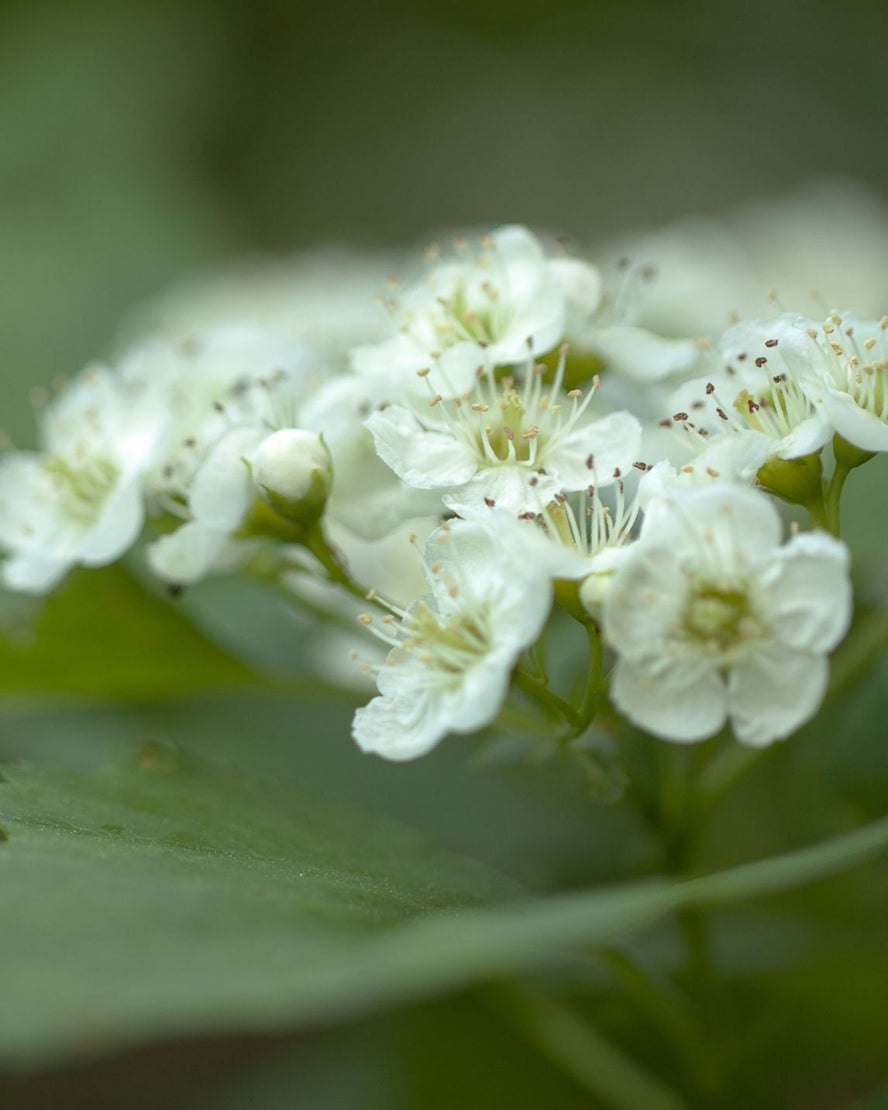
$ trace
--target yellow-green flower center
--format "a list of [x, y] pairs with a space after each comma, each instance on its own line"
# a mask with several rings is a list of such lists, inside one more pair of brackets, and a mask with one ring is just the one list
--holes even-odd
[[736, 649], [760, 631], [760, 622], [750, 606], [748, 594], [742, 589], [708, 583], [697, 586], [690, 595], [683, 615], [682, 628], [687, 637], [714, 651], [724, 654]]
[[489, 634], [486, 627], [488, 607], [482, 603], [473, 614], [458, 614], [445, 621], [422, 602], [410, 614], [406, 624], [407, 637], [403, 647], [418, 650], [423, 663], [430, 665], [443, 673], [458, 676], [489, 649]]
[[84, 524], [91, 524], [96, 521], [109, 494], [112, 490], [119, 475], [119, 468], [107, 458], [93, 457], [80, 464], [72, 463], [70, 459], [57, 455], [48, 455], [43, 463], [44, 469], [56, 486], [68, 515]]

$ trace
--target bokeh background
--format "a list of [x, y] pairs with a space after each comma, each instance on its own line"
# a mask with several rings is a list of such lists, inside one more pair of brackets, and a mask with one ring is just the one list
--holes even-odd
[[[789, 191], [815, 178], [848, 176], [871, 190], [877, 206], [888, 193], [884, 58], [888, 35], [881, 3], [817, 3], [804, 0], [601, 0], [460, 0], [298, 3], [269, 0], [126, 0], [116, 3], [30, 1], [0, 7], [0, 422], [18, 444], [33, 441], [29, 388], [71, 373], [110, 349], [123, 324], [170, 285], [253, 256], [285, 257], [323, 243], [405, 248], [440, 228], [524, 222], [595, 244], [695, 213], [715, 215]], [[4, 1107], [368, 1107], [413, 1106], [586, 1105], [582, 1097], [471, 997], [303, 1039], [190, 1040], [37, 1076], [0, 1078]], [[620, 874], [624, 844], [619, 814], [588, 817], [581, 797], [562, 802], [556, 785], [466, 774], [463, 753], [443, 752], [430, 764], [396, 771], [342, 752], [348, 710], [308, 713], [299, 772], [287, 761], [294, 716], [283, 706], [251, 746], [255, 765], [423, 825], [452, 850], [473, 852], [484, 842], [486, 860], [529, 881], [571, 885]], [[6, 723], [0, 744], [5, 755], [42, 754], [76, 763], [78, 748], [161, 734], [238, 762], [257, 710], [246, 696], [222, 708], [201, 702], [126, 712], [112, 706], [75, 719], [48, 713]], [[880, 1006], [859, 984], [838, 998], [862, 1043], [862, 1059], [846, 1075], [834, 1060], [823, 1080], [823, 1106], [842, 1106], [877, 1082]], [[884, 809], [883, 763], [866, 744], [836, 774], [850, 776], [853, 813], [862, 818]], [[771, 993], [778, 1021], [797, 1017], [803, 975]], [[830, 1040], [828, 1024], [798, 1041], [799, 1069]], [[780, 776], [752, 804], [779, 810]], [[741, 855], [769, 847], [767, 831], [747, 835]], [[853, 270], [854, 246], [837, 234], [833, 250]], [[823, 741], [809, 758], [808, 772], [832, 758]], [[815, 1106], [810, 1083], [785, 1105]]]

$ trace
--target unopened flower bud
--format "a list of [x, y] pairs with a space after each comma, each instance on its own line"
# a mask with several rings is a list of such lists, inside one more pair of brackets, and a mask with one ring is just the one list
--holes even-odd
[[594, 617], [600, 617], [613, 577], [613, 573], [609, 571], [589, 574], [582, 582], [579, 588], [579, 601], [586, 613]]
[[301, 429], [285, 429], [268, 436], [260, 445], [253, 459], [253, 477], [261, 497], [280, 516], [298, 523], [312, 523], [322, 515], [332, 482], [332, 462], [328, 449], [317, 435]]

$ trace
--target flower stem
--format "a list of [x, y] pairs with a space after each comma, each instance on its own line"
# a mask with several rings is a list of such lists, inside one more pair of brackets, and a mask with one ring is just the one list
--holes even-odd
[[845, 481], [852, 470], [862, 465], [874, 456], [873, 452], [863, 450], [851, 444], [837, 433], [833, 438], [834, 469], [829, 482], [824, 489], [820, 504], [812, 503], [809, 507], [812, 523], [825, 529], [838, 537], [840, 533], [840, 503]]
[[308, 530], [304, 538], [303, 543], [307, 550], [317, 558], [326, 572], [330, 581], [342, 586], [352, 594], [362, 600], [367, 600], [367, 590], [352, 579], [341, 556], [328, 542], [319, 524]]
[[576, 726], [579, 720], [578, 713], [568, 701], [550, 689], [544, 680], [523, 670], [519, 667], [513, 672], [513, 681], [515, 685], [526, 693], [548, 712], [562, 717], [572, 728]]
[[589, 651], [587, 682], [583, 697], [577, 712], [577, 731], [574, 735], [579, 735], [587, 729], [597, 714], [603, 690], [603, 645], [599, 630], [595, 622], [590, 620], [585, 625], [588, 639]]
[[546, 1056], [585, 1090], [606, 1105], [621, 1110], [682, 1110], [688, 1105], [683, 1097], [666, 1086], [620, 1049], [605, 1040], [578, 1014], [566, 1003], [517, 985], [503, 986], [487, 993], [488, 999]]

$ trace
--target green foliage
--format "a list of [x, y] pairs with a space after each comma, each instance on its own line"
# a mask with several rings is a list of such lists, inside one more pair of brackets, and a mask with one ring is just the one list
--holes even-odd
[[94, 570], [75, 570], [51, 596], [6, 614], [0, 642], [0, 690], [8, 694], [74, 695], [95, 698], [157, 698], [201, 690], [258, 684], [259, 679], [246, 667], [211, 643], [173, 605], [147, 593], [120, 565]]
[[0, 847], [4, 918], [0, 966], [4, 1005], [0, 1013], [0, 1054], [8, 1062], [43, 1061], [73, 1054], [90, 1054], [169, 1034], [310, 1026], [534, 968], [573, 964], [587, 947], [615, 943], [676, 909], [738, 902], [827, 876], [888, 847], [888, 822], [883, 821], [810, 849], [685, 882], [655, 880], [540, 899], [523, 894], [518, 886], [479, 864], [440, 852], [426, 839], [399, 825], [307, 798], [292, 789], [225, 771], [164, 746], [150, 745], [122, 752], [112, 764], [84, 775], [43, 764], [14, 768], [0, 791], [0, 810], [7, 839]]

